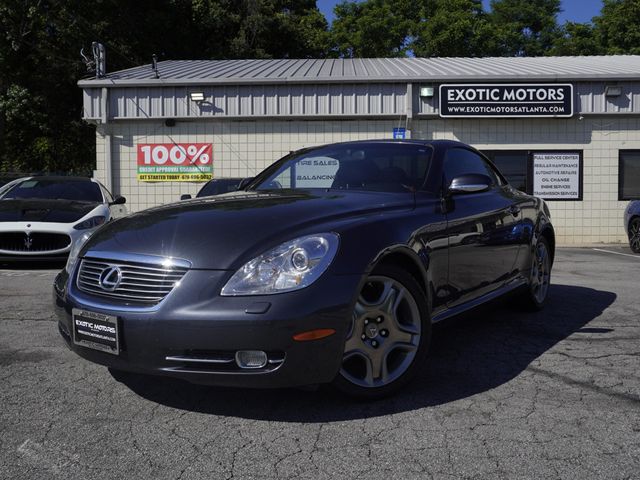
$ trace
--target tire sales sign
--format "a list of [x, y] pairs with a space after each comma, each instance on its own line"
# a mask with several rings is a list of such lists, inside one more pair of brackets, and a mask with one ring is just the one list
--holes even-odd
[[477, 118], [490, 117], [494, 118], [541, 117], [571, 117], [573, 113], [573, 86], [569, 84], [442, 84], [439, 90], [439, 113], [442, 118]]
[[150, 182], [182, 181], [201, 182], [210, 180], [213, 176], [213, 160], [212, 156], [213, 145], [201, 143], [164, 143], [160, 144], [137, 144], [137, 177], [139, 181]]
[[533, 194], [536, 196], [546, 200], [581, 200], [581, 155], [577, 152], [572, 152], [550, 153], [533, 153]]

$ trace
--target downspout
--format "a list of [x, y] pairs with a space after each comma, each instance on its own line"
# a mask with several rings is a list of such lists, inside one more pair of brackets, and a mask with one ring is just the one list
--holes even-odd
[[102, 128], [104, 140], [104, 150], [105, 186], [111, 193], [115, 195], [113, 191], [113, 184], [112, 151], [112, 138], [109, 126], [107, 126], [108, 120], [108, 98], [109, 92], [107, 87], [103, 87], [101, 90], [101, 116], [100, 120]]
[[413, 102], [414, 104], [413, 95], [413, 84], [408, 82], [406, 89], [406, 103], [405, 107], [406, 113], [406, 122], [405, 126], [407, 134], [407, 138], [412, 138], [413, 109]]

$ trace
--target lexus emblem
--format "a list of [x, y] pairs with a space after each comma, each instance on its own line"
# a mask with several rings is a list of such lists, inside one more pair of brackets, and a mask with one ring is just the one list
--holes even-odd
[[109, 266], [100, 274], [99, 281], [101, 288], [106, 291], [113, 292], [118, 287], [122, 280], [122, 272], [118, 266]]
[[33, 243], [33, 239], [30, 237], [30, 233], [26, 233], [25, 235], [24, 244], [26, 249], [29, 250], [30, 250]]

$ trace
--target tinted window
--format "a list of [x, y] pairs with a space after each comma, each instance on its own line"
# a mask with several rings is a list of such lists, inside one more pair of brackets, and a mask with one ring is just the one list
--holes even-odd
[[90, 181], [61, 181], [42, 179], [31, 179], [21, 182], [7, 192], [2, 198], [5, 199], [33, 198], [40, 199], [59, 199], [80, 201], [95, 202], [101, 203], [103, 200], [98, 184]]
[[448, 186], [453, 179], [459, 176], [469, 174], [482, 174], [490, 177], [494, 185], [499, 185], [501, 182], [491, 166], [479, 155], [472, 151], [460, 148], [452, 148], [447, 151], [444, 164], [444, 170], [445, 182]]
[[619, 194], [619, 198], [622, 200], [627, 200], [640, 199], [640, 150], [621, 150], [619, 154], [619, 173], [620, 177]]
[[395, 192], [411, 192], [421, 187], [424, 182], [431, 160], [431, 148], [425, 145], [372, 143], [370, 144], [351, 144], [335, 145], [316, 149], [287, 157], [259, 175], [253, 188], [260, 190], [281, 188], [300, 189], [311, 189], [315, 188]]
[[500, 172], [514, 188], [527, 193], [528, 178], [529, 151], [483, 151], [489, 157]]
[[235, 179], [216, 179], [210, 181], [202, 187], [202, 189], [198, 192], [197, 197], [216, 195], [236, 191], [241, 180]]

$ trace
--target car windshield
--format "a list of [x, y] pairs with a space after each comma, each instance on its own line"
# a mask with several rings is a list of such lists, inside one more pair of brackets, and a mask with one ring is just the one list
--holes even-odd
[[64, 181], [44, 179], [29, 179], [17, 184], [2, 196], [2, 200], [11, 199], [58, 199], [78, 201], [94, 202], [98, 203], [103, 201], [101, 193], [98, 184], [90, 181], [76, 180]]
[[414, 192], [422, 186], [431, 162], [432, 148], [427, 145], [403, 143], [375, 143], [344, 144], [322, 147], [286, 157], [269, 168], [257, 177], [252, 186], [256, 190], [289, 189], [329, 189], [395, 192]]
[[198, 192], [197, 197], [209, 196], [236, 191], [240, 182], [240, 179], [216, 179], [210, 181], [202, 187], [202, 189]]

